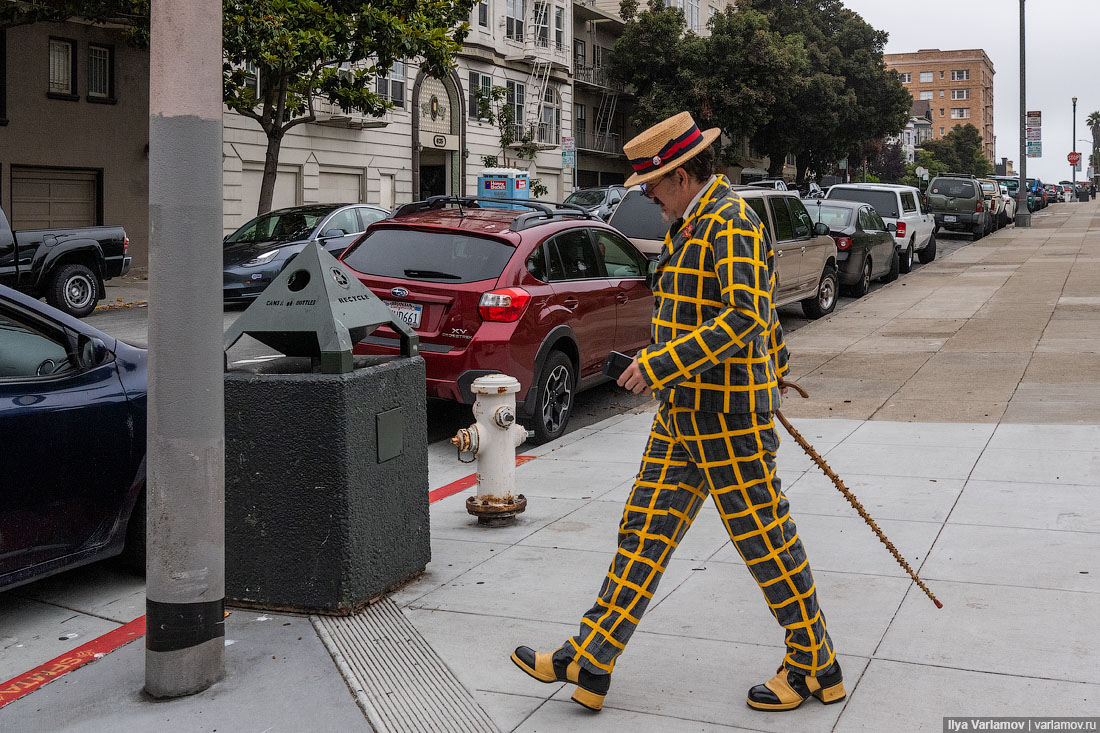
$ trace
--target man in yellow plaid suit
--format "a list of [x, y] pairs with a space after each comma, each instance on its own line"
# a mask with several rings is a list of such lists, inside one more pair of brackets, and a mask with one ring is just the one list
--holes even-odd
[[773, 302], [776, 280], [774, 256], [762, 222], [722, 176], [714, 176], [711, 146], [719, 130], [700, 131], [687, 111], [657, 124], [623, 146], [635, 172], [626, 185], [641, 184], [643, 193], [658, 203], [671, 226], [655, 274], [652, 344], [641, 351], [617, 382], [637, 394], [651, 390], [660, 404], [619, 530], [619, 546], [594, 606], [583, 617], [579, 633], [550, 654], [519, 646], [512, 655], [513, 663], [542, 682], [567, 681], [577, 686], [572, 699], [593, 710], [601, 709], [613, 667], [641, 618], [674, 551], [708, 496], [712, 497], [736, 547], [758, 583], [774, 617], [785, 630], [786, 654], [776, 676], [748, 691], [747, 705], [762, 710], [793, 710], [812, 695], [828, 705], [845, 697], [840, 667], [818, 603], [809, 563], [776, 475], [775, 457], [779, 444], [772, 416], [780, 397], [779, 379], [787, 372], [787, 351]]

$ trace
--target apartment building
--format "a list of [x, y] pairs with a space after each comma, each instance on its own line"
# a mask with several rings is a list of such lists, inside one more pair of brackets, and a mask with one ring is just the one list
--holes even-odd
[[956, 50], [923, 49], [914, 53], [884, 54], [887, 67], [896, 70], [915, 101], [929, 101], [932, 114], [933, 139], [940, 139], [958, 125], [973, 124], [982, 135], [984, 153], [990, 162], [994, 162], [994, 67], [987, 54], [982, 49]]

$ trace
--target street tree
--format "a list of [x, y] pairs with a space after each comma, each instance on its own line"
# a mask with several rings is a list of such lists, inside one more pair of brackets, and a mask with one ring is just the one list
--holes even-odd
[[904, 153], [899, 143], [887, 143], [881, 145], [877, 154], [870, 161], [870, 171], [883, 182], [890, 183], [900, 183], [907, 173], [907, 168]]
[[888, 34], [875, 29], [839, 0], [744, 0], [737, 7], [754, 9], [766, 15], [772, 27], [788, 35], [803, 37], [809, 62], [805, 80], [784, 80], [800, 87], [784, 108], [775, 110], [771, 123], [756, 132], [753, 145], [769, 154], [771, 175], [780, 175], [786, 154], [793, 152], [797, 158], [797, 180], [802, 183], [808, 170], [819, 173], [832, 167], [836, 160], [849, 156], [856, 159], [863, 142], [899, 133], [908, 120], [911, 97], [894, 72], [886, 68], [882, 55]]
[[[958, 173], [971, 174], [981, 177], [991, 174], [994, 166], [986, 159], [983, 150], [983, 142], [979, 130], [970, 123], [954, 128], [942, 138], [926, 141], [922, 147], [924, 152], [941, 165], [943, 169]], [[931, 167], [926, 166], [931, 172]]]
[[620, 11], [627, 25], [610, 54], [605, 70], [612, 82], [633, 88], [635, 99], [631, 122], [641, 129], [686, 109], [702, 127], [718, 127], [733, 144], [723, 152], [722, 163], [736, 163], [741, 143], [759, 127], [771, 120], [772, 110], [791, 93], [791, 82], [803, 76], [807, 64], [800, 39], [775, 33], [764, 16], [753, 11], [730, 8], [710, 19], [710, 35], [702, 38], [688, 29], [682, 9], [666, 5], [660, 0], [650, 0], [645, 10], [639, 11], [636, 0], [624, 0]]
[[1093, 168], [1095, 174], [1100, 173], [1100, 111], [1094, 111], [1087, 116], [1086, 123], [1091, 132], [1092, 138], [1092, 153], [1089, 158], [1090, 164]]
[[441, 79], [455, 66], [455, 57], [468, 31], [467, 18], [475, 0], [223, 0], [223, 71], [224, 101], [228, 108], [258, 123], [268, 139], [257, 213], [270, 211], [282, 141], [291, 128], [316, 120], [316, 102], [325, 99], [345, 112], [355, 112], [379, 117], [394, 105], [375, 90], [374, 80], [389, 73], [396, 61], [416, 58], [427, 74]]

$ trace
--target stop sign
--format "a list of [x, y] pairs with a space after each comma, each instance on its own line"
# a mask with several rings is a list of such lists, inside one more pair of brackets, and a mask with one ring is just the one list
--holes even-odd
[[1080, 162], [1082, 157], [1081, 153], [1077, 152], [1072, 152], [1068, 154], [1067, 159], [1070, 164], [1076, 166]]

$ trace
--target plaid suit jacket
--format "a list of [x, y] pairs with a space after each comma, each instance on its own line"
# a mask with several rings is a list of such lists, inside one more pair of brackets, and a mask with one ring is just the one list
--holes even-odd
[[707, 412], [738, 413], [770, 413], [779, 407], [778, 379], [787, 372], [788, 353], [773, 303], [776, 281], [773, 249], [758, 216], [730, 186], [726, 178], [718, 175], [677, 231], [669, 230], [658, 265], [651, 344], [639, 353], [639, 364], [657, 399], [679, 406]]

